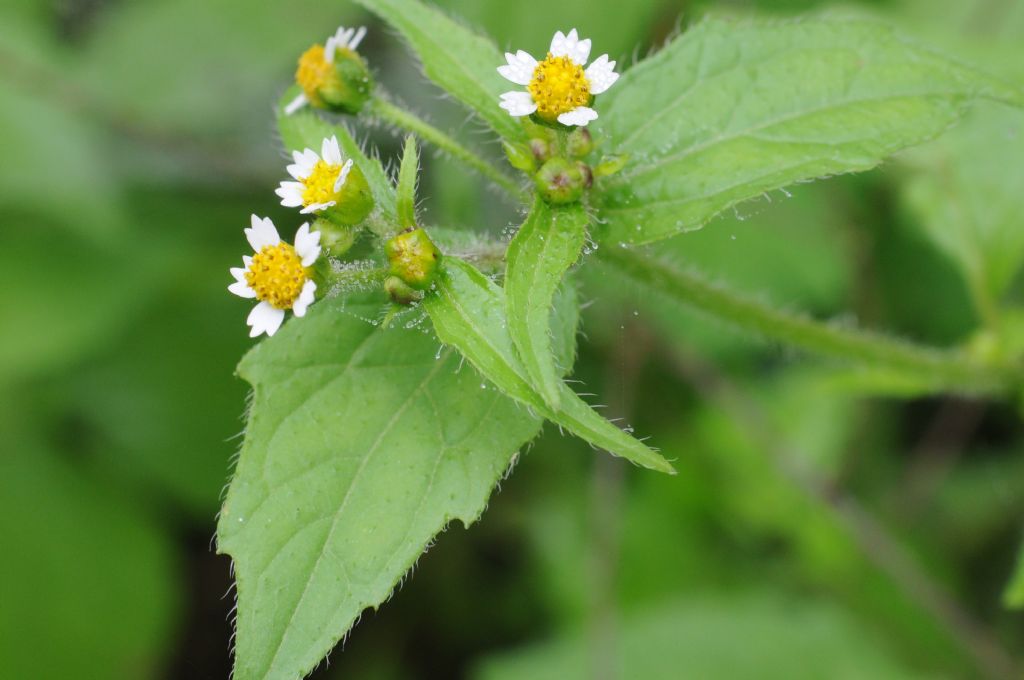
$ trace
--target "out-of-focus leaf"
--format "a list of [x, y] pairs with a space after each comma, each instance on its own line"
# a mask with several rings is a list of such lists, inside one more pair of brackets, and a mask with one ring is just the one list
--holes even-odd
[[982, 313], [990, 313], [1017, 273], [1024, 258], [1024, 196], [1021, 191], [1024, 181], [1024, 113], [1005, 107], [988, 106], [974, 111], [967, 121], [932, 144], [916, 150], [905, 158], [915, 167], [914, 175], [903, 187], [905, 199], [918, 218], [923, 229], [945, 254], [958, 265]]
[[668, 473], [674, 473], [672, 466], [659, 454], [600, 416], [563, 382], [560, 387], [558, 410], [548, 407], [532, 385], [516, 356], [504, 316], [506, 307], [503, 290], [467, 263], [448, 257], [433, 290], [424, 302], [439, 338], [445, 343], [455, 346], [478, 370], [501, 390], [560, 426], [594, 445], [643, 467]]
[[478, 680], [509, 680], [523, 678], [534, 680], [567, 680], [591, 678], [601, 674], [649, 680], [675, 680], [681, 677], [730, 680], [748, 677], [790, 679], [796, 678], [885, 679], [920, 677], [897, 662], [882, 641], [841, 610], [825, 602], [793, 600], [766, 593], [747, 595], [679, 599], [630, 616], [615, 626], [617, 635], [611, 640], [579, 633], [507, 653], [485, 662], [474, 676]]
[[631, 156], [630, 166], [604, 184], [599, 215], [608, 222], [603, 238], [614, 243], [648, 243], [701, 226], [723, 209], [793, 182], [871, 168], [896, 151], [933, 138], [958, 119], [969, 102], [982, 97], [1024, 103], [1024, 93], [902, 39], [886, 26], [851, 21], [737, 22], [710, 20], [693, 27], [661, 52], [632, 69], [598, 102], [600, 131], [616, 151]]
[[357, 0], [397, 29], [407, 41], [422, 63], [426, 75], [476, 114], [506, 140], [525, 141], [525, 133], [519, 122], [499, 106], [500, 95], [511, 89], [508, 82], [498, 74], [497, 68], [505, 62], [500, 52], [491, 40], [472, 31], [437, 9], [416, 0]]
[[0, 655], [5, 677], [59, 680], [86, 675], [97, 680], [157, 677], [172, 638], [178, 598], [173, 552], [161, 528], [105, 486], [83, 476], [44, 447], [13, 437], [9, 427], [5, 427], [5, 448], [0, 460], [0, 533], [5, 543], [0, 555]]
[[8, 212], [4, 217], [4, 228], [0, 230], [0, 287], [9, 293], [0, 297], [0, 315], [4, 320], [4, 332], [0, 334], [0, 381], [25, 377], [40, 370], [69, 363], [93, 350], [101, 340], [108, 338], [125, 325], [129, 316], [139, 305], [146, 287], [147, 277], [134, 257], [134, 244], [126, 239], [117, 250], [58, 228], [30, 213]]
[[1012, 578], [1004, 593], [1003, 599], [1005, 606], [1017, 609], [1024, 608], [1024, 552], [1022, 552]]
[[558, 409], [562, 371], [555, 364], [551, 346], [550, 321], [553, 298], [566, 272], [579, 258], [586, 240], [589, 218], [581, 205], [550, 206], [538, 196], [534, 202], [531, 212], [510, 243], [506, 253], [506, 275], [504, 284], [507, 308], [508, 330], [527, 375], [548, 406]]
[[491, 491], [520, 448], [536, 435], [542, 422], [468, 370], [459, 371], [460, 356], [444, 350], [418, 328], [385, 329], [366, 321], [379, 314], [383, 299], [345, 300], [337, 298], [319, 301], [308, 314], [253, 350], [241, 363], [238, 371], [254, 386], [255, 394], [245, 441], [218, 527], [219, 549], [235, 559], [239, 599], [235, 678], [294, 679], [312, 670], [366, 608], [383, 602], [438, 532], [454, 518], [468, 525], [480, 515]]

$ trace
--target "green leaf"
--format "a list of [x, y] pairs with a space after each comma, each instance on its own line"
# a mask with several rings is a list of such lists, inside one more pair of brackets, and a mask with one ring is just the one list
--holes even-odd
[[798, 181], [869, 169], [892, 153], [933, 138], [959, 119], [968, 103], [983, 96], [1024, 104], [1022, 93], [902, 38], [885, 26], [854, 21], [740, 22], [709, 20], [694, 27], [654, 57], [629, 70], [609, 92], [598, 99], [600, 131], [615, 152], [630, 155], [632, 163], [602, 187], [599, 216], [608, 223], [603, 238], [613, 242], [646, 243], [698, 228], [724, 209]]
[[467, 263], [448, 256], [437, 280], [435, 290], [423, 301], [441, 341], [454, 346], [488, 379], [504, 392], [565, 429], [597, 446], [646, 468], [674, 474], [672, 466], [660, 455], [599, 415], [563, 382], [560, 386], [558, 410], [548, 407], [529, 380], [523, 367], [516, 357], [505, 316], [506, 307], [503, 290]]
[[219, 548], [235, 560], [239, 598], [235, 676], [239, 680], [297, 678], [314, 668], [366, 608], [380, 605], [433, 539], [453, 518], [468, 524], [481, 515], [491, 490], [514, 459], [518, 450], [538, 433], [542, 422], [461, 365], [457, 352], [441, 350], [430, 336], [415, 328], [383, 328], [371, 322], [385, 306], [382, 298], [320, 300], [303, 319], [290, 322], [280, 333], [255, 348], [240, 362], [239, 373], [255, 387], [246, 438], [218, 527]]
[[394, 219], [396, 215], [396, 202], [395, 193], [387, 174], [378, 159], [367, 156], [344, 125], [333, 125], [322, 118], [314, 111], [307, 107], [291, 115], [284, 114], [284, 107], [300, 92], [296, 86], [287, 90], [279, 100], [276, 108], [277, 124], [282, 141], [287, 151], [300, 151], [306, 148], [312, 148], [319, 153], [323, 139], [335, 136], [344, 156], [351, 158], [362, 171], [366, 178], [377, 205], [387, 218]]
[[399, 225], [404, 228], [416, 226], [415, 210], [416, 206], [416, 190], [419, 168], [418, 153], [415, 138], [411, 134], [405, 138], [404, 150], [399, 171], [397, 189], [397, 214]]
[[921, 226], [938, 247], [958, 266], [981, 314], [992, 318], [1000, 298], [1014, 279], [1024, 258], [1024, 231], [1021, 227], [1024, 210], [1024, 116], [1020, 111], [992, 106], [977, 109], [963, 124], [932, 144], [907, 157], [917, 171], [904, 188], [904, 199], [920, 220]]
[[416, 0], [356, 0], [361, 4], [395, 27], [403, 36], [420, 59], [426, 76], [474, 112], [502, 137], [509, 140], [526, 142], [526, 135], [518, 121], [499, 106], [500, 95], [511, 89], [509, 83], [497, 73], [497, 68], [505, 62], [501, 53], [491, 40], [475, 33], [438, 10]]
[[683, 676], [708, 680], [758, 677], [766, 680], [800, 678], [864, 678], [891, 679], [919, 677], [899, 664], [878, 634], [860, 625], [843, 610], [824, 601], [794, 600], [769, 592], [713, 597], [677, 598], [624, 617], [607, 647], [595, 648], [604, 641], [582, 632], [502, 654], [485, 662], [473, 677], [477, 680], [570, 680], [592, 678], [597, 674], [595, 664], [613, 664], [601, 667], [614, 677], [674, 680]]
[[549, 319], [552, 311], [552, 300], [565, 273], [578, 259], [586, 239], [589, 217], [581, 205], [550, 206], [538, 196], [528, 217], [508, 246], [505, 288], [509, 332], [527, 375], [547, 404], [554, 409], [558, 408], [562, 381], [552, 354]]

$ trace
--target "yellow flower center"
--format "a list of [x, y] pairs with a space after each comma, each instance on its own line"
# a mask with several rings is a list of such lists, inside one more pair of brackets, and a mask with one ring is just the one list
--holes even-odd
[[256, 293], [257, 299], [267, 302], [277, 309], [290, 309], [298, 297], [307, 278], [307, 272], [293, 246], [283, 242], [273, 246], [266, 246], [254, 256], [245, 277], [248, 284]]
[[307, 98], [312, 102], [316, 103], [320, 101], [318, 91], [338, 78], [337, 74], [333, 64], [326, 61], [325, 56], [325, 48], [318, 44], [311, 47], [301, 55], [295, 75], [295, 80], [303, 90]]
[[591, 100], [590, 87], [583, 68], [565, 56], [555, 57], [549, 52], [547, 57], [535, 67], [531, 81], [527, 88], [537, 106], [538, 115], [547, 120], [555, 120], [561, 114], [589, 104]]
[[304, 186], [302, 198], [305, 206], [328, 202], [336, 199], [336, 194], [334, 186], [342, 170], [342, 166], [329, 164], [319, 159], [309, 175], [301, 181]]

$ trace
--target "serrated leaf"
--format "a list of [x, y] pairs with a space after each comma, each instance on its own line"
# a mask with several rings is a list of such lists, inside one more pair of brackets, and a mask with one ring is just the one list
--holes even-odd
[[337, 138], [343, 155], [354, 160], [365, 176], [378, 208], [389, 218], [394, 219], [396, 215], [396, 203], [395, 192], [382, 165], [378, 159], [367, 156], [346, 126], [340, 124], [334, 125], [322, 118], [319, 114], [308, 107], [290, 115], [284, 114], [284, 108], [299, 92], [296, 86], [288, 89], [279, 100], [275, 110], [278, 128], [282, 141], [288, 151], [300, 151], [306, 148], [312, 148], [319, 153], [323, 139], [333, 136]]
[[433, 291], [426, 297], [423, 303], [442, 342], [454, 346], [488, 379], [504, 392], [553, 422], [594, 445], [649, 469], [674, 474], [672, 466], [660, 455], [599, 415], [563, 382], [560, 387], [559, 409], [551, 409], [532, 385], [522, 365], [516, 357], [505, 316], [506, 303], [503, 290], [466, 262], [450, 257], [445, 260]]
[[441, 351], [432, 337], [415, 328], [383, 328], [366, 320], [380, 315], [383, 299], [342, 300], [337, 298], [319, 301], [302, 320], [292, 323], [244, 357], [238, 371], [255, 389], [245, 441], [218, 527], [219, 550], [234, 557], [238, 588], [237, 646], [234, 678], [238, 680], [298, 678], [312, 669], [330, 650], [365, 608], [381, 604], [443, 526], [456, 518], [468, 525], [481, 514], [491, 490], [524, 444], [537, 434], [541, 421], [468, 370], [459, 370], [461, 358], [453, 350]]
[[505, 62], [502, 55], [491, 40], [472, 31], [437, 9], [416, 0], [356, 0], [362, 5], [379, 16], [399, 31], [419, 58], [426, 76], [474, 112], [502, 137], [508, 140], [526, 141], [526, 136], [520, 123], [499, 106], [500, 95], [510, 90], [510, 84], [498, 74], [496, 69]]
[[971, 100], [988, 97], [1024, 104], [1021, 92], [901, 38], [884, 25], [853, 21], [731, 22], [710, 19], [694, 27], [655, 56], [626, 72], [617, 84], [599, 99], [599, 130], [615, 152], [630, 155], [630, 165], [603, 185], [599, 215], [608, 223], [603, 238], [612, 242], [647, 243], [698, 228], [722, 210], [790, 183], [871, 168], [896, 151], [931, 139], [957, 120]]
[[933, 144], [916, 151], [907, 158], [918, 170], [904, 188], [905, 200], [918, 217], [925, 232], [960, 269], [982, 313], [990, 313], [1015, 277], [1024, 258], [1024, 195], [1020, 192], [1024, 182], [1024, 113], [1004, 107], [985, 107], [972, 113], [968, 120]]
[[554, 295], [567, 270], [578, 260], [585, 242], [589, 216], [579, 203], [563, 206], [550, 206], [538, 196], [526, 220], [510, 243], [506, 253], [505, 290], [509, 333], [528, 377], [546, 403], [553, 409], [558, 409], [562, 382], [553, 358], [549, 323]]
[[397, 215], [399, 226], [403, 228], [416, 226], [415, 210], [416, 206], [416, 188], [419, 170], [418, 152], [415, 139], [412, 135], [405, 137], [404, 150], [400, 165], [396, 192], [397, 208]]

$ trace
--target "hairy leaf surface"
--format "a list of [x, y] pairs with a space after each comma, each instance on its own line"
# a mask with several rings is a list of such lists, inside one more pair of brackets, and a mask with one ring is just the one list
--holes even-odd
[[604, 184], [600, 217], [608, 222], [603, 238], [614, 242], [647, 243], [700, 227], [714, 215], [738, 203], [798, 181], [871, 168], [896, 151], [933, 138], [957, 120], [971, 101], [985, 96], [1024, 104], [1021, 92], [899, 37], [888, 27], [871, 23], [846, 21], [742, 22], [711, 20], [695, 26], [656, 55], [628, 71], [600, 101], [599, 129], [614, 150], [632, 157], [627, 169]]
[[458, 352], [444, 350], [419, 328], [383, 328], [370, 322], [383, 308], [383, 299], [328, 300], [318, 302], [304, 319], [292, 323], [248, 353], [238, 371], [255, 389], [245, 441], [218, 527], [219, 550], [233, 556], [238, 586], [237, 644], [235, 674], [236, 680], [300, 678], [328, 653], [365, 608], [381, 604], [439, 531], [454, 518], [468, 525], [481, 514], [491, 490], [513, 460], [518, 450], [538, 433], [542, 421], [486, 383], [473, 370], [461, 369]]
[[566, 206], [550, 206], [543, 200], [537, 197], [528, 217], [508, 246], [505, 288], [509, 332], [527, 375], [547, 404], [554, 409], [558, 408], [562, 381], [553, 357], [549, 323], [554, 295], [567, 270], [577, 261], [584, 245], [589, 218], [579, 203]]
[[469, 264], [453, 258], [447, 258], [436, 285], [436, 290], [424, 300], [424, 305], [430, 315], [439, 338], [444, 342], [457, 347], [474, 366], [500, 389], [555, 423], [592, 444], [644, 467], [668, 473], [674, 473], [672, 466], [656, 452], [600, 416], [563, 382], [560, 386], [559, 409], [549, 408], [530, 382], [522, 365], [516, 357], [505, 317], [506, 304], [503, 290]]

